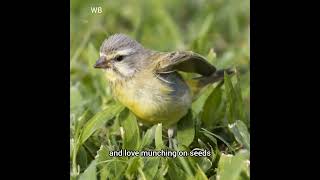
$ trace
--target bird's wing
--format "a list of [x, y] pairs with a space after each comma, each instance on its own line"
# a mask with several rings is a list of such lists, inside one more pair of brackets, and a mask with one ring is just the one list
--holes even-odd
[[172, 71], [181, 71], [195, 73], [200, 74], [204, 76], [209, 76], [216, 71], [216, 68], [208, 62], [207, 63], [206, 59], [201, 56], [200, 55], [190, 51], [177, 51], [179, 52], [164, 53], [160, 59], [157, 69], [157, 73], [164, 73]]

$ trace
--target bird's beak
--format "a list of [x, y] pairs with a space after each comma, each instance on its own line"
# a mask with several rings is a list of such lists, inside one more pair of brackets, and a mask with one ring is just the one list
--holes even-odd
[[94, 68], [108, 68], [108, 66], [106, 62], [105, 57], [100, 57], [97, 61], [95, 65], [94, 64]]

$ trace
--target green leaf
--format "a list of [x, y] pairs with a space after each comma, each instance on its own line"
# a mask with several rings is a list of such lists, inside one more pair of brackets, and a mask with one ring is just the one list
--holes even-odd
[[70, 106], [71, 104], [70, 109], [71, 111], [77, 113], [75, 112], [79, 112], [82, 108], [83, 104], [83, 98], [79, 90], [79, 87], [77, 86], [73, 86], [71, 87], [70, 88]]
[[198, 137], [198, 142], [200, 147], [206, 149], [208, 148], [206, 144], [200, 139]]
[[155, 175], [156, 176], [159, 166], [160, 161], [160, 157], [148, 157], [144, 158], [144, 166], [143, 171], [146, 177], [146, 179], [154, 179]]
[[139, 167], [140, 168], [142, 168], [142, 158], [140, 157], [131, 157], [133, 158], [129, 158], [128, 166], [126, 170], [125, 174], [128, 179], [132, 179], [133, 176], [134, 178], [135, 173], [138, 172]]
[[205, 137], [206, 136], [210, 139], [215, 139], [210, 136], [213, 136], [218, 139], [222, 141], [226, 146], [227, 144], [227, 146], [231, 151], [235, 152], [234, 148], [232, 148], [230, 144], [220, 136], [209, 131], [204, 128], [201, 128], [203, 133], [204, 133]]
[[226, 93], [227, 101], [227, 115], [229, 123], [234, 123], [235, 119], [238, 119], [237, 114], [237, 108], [235, 102], [236, 104], [236, 99], [235, 92], [233, 88], [232, 83], [229, 76], [226, 73], [224, 77]]
[[77, 155], [77, 161], [81, 168], [82, 167], [87, 167], [88, 160], [87, 159], [87, 153], [83, 147], [80, 147], [79, 151]]
[[210, 64], [215, 65], [216, 59], [216, 54], [213, 48], [211, 48], [207, 56], [207, 60]]
[[[177, 160], [175, 159], [173, 159], [177, 162], [179, 162], [180, 168], [181, 166], [186, 173], [189, 178], [191, 175], [193, 179], [193, 171], [195, 168], [195, 163], [189, 162], [193, 160], [189, 157], [185, 157], [177, 156]], [[190, 149], [189, 149], [185, 146], [181, 146], [177, 147], [175, 145], [174, 150], [179, 151], [185, 151], [189, 150], [190, 151]]]
[[[88, 60], [88, 64], [91, 65], [90, 68], [93, 67], [94, 63], [95, 64], [99, 57], [99, 53], [96, 49], [92, 43], [89, 43], [88, 48], [86, 52], [87, 52], [87, 57], [86, 59]], [[97, 72], [99, 71], [95, 71], [93, 72]]]
[[217, 86], [212, 92], [206, 100], [203, 109], [202, 117], [201, 119], [205, 126], [208, 127], [212, 127], [214, 126], [222, 119], [221, 112], [222, 111], [220, 107], [222, 102], [222, 93], [221, 86]]
[[192, 104], [192, 111], [197, 115], [201, 113], [203, 109], [204, 103], [205, 105], [206, 100], [209, 96], [213, 90], [214, 89], [213, 86], [209, 86], [209, 87], [204, 88], [200, 94], [198, 98], [196, 98], [196, 99]]
[[217, 175], [219, 178], [219, 180], [237, 180], [241, 178], [241, 173], [243, 170], [247, 165], [246, 161], [249, 159], [249, 152], [247, 151], [239, 151], [235, 156], [231, 155], [222, 154], [220, 158], [217, 171]]
[[166, 175], [168, 171], [169, 166], [167, 162], [168, 162], [168, 158], [160, 158], [159, 167], [157, 172], [154, 178], [156, 180], [164, 180], [164, 175]]
[[70, 139], [70, 157], [72, 160], [72, 155], [74, 147], [74, 142], [73, 144], [74, 139]]
[[155, 12], [159, 17], [160, 18], [164, 28], [168, 31], [168, 34], [167, 34], [172, 40], [172, 42], [174, 42], [177, 48], [178, 47], [182, 45], [182, 41], [181, 34], [179, 28], [175, 22], [173, 20], [171, 16], [167, 13], [166, 12], [163, 8], [158, 8], [154, 10], [156, 11]]
[[139, 128], [135, 115], [132, 113], [126, 108], [126, 109], [121, 112], [119, 116], [120, 122], [122, 125], [124, 129], [124, 134], [123, 149], [132, 150], [138, 150], [138, 149], [140, 146], [140, 137]]
[[195, 52], [202, 53], [206, 52], [208, 47], [208, 34], [211, 34], [208, 32], [212, 29], [213, 17], [214, 19], [213, 13], [206, 15], [205, 19], [200, 22], [203, 24], [198, 24], [197, 30], [196, 32], [198, 33], [195, 38], [192, 42], [191, 47], [192, 50], [193, 48]]
[[189, 146], [192, 142], [195, 136], [195, 129], [191, 111], [189, 111], [186, 116], [185, 116], [178, 122], [177, 129], [177, 137], [176, 137], [178, 141], [179, 146], [183, 145], [185, 146]]
[[90, 164], [88, 168], [81, 174], [80, 175], [79, 180], [95, 180], [97, 179], [96, 172], [96, 162], [94, 159]]
[[185, 173], [183, 169], [182, 169], [178, 166], [176, 164], [174, 160], [175, 159], [170, 158], [169, 160], [168, 158], [168, 163], [169, 167], [168, 170], [168, 174], [170, 178], [170, 179], [181, 180], [186, 180], [188, 175], [189, 174]]
[[238, 120], [235, 123], [228, 126], [237, 141], [238, 142], [242, 145], [248, 150], [250, 151], [250, 135], [246, 126], [242, 121]]
[[225, 82], [225, 85], [227, 101], [227, 115], [229, 123], [231, 124], [235, 122], [235, 120], [239, 120], [246, 121], [243, 107], [244, 105], [242, 99], [241, 93], [239, 88], [237, 89], [233, 87], [230, 76], [226, 73], [225, 74], [224, 78]]
[[103, 162], [110, 159], [109, 154], [109, 150], [103, 145], [101, 145], [99, 151], [98, 149], [97, 154], [95, 158], [95, 159], [98, 165]]
[[207, 35], [209, 31], [212, 26], [211, 25], [213, 21], [213, 13], [210, 14], [206, 16], [208, 17], [205, 18], [203, 23], [201, 27], [200, 26], [200, 30], [197, 38], [198, 51], [200, 52], [203, 52], [206, 47], [205, 48], [205, 43], [207, 40]]
[[213, 143], [213, 144], [217, 146], [218, 145], [217, 142], [216, 138], [213, 136], [207, 133], [205, 133], [205, 136], [209, 138]]
[[102, 167], [101, 170], [102, 170], [100, 176], [100, 177], [104, 177], [101, 179], [106, 179], [106, 177], [110, 178], [111, 179], [120, 179], [124, 177], [124, 173], [127, 167], [127, 162], [125, 161], [123, 161], [117, 158], [114, 158], [110, 160], [105, 162]]
[[195, 177], [194, 179], [197, 180], [208, 180], [207, 176], [206, 175], [198, 165], [196, 166], [198, 167], [196, 172]]
[[124, 108], [122, 105], [118, 104], [114, 104], [107, 107], [107, 108], [100, 112], [99, 112], [95, 115], [84, 125], [83, 130], [80, 137], [80, 144], [83, 144], [95, 131], [103, 126], [106, 122], [110, 120]]
[[101, 180], [103, 179], [107, 179], [107, 177], [110, 177], [109, 172], [109, 168], [108, 170], [107, 166], [103, 166], [100, 170], [99, 175]]
[[159, 123], [156, 128], [155, 135], [155, 142], [156, 150], [160, 150], [165, 148], [164, 141], [163, 143], [162, 136], [162, 123]]
[[[241, 89], [240, 80], [240, 73], [236, 73], [236, 77], [237, 83], [235, 85], [235, 89], [237, 93], [237, 97], [239, 101], [239, 104], [243, 105], [242, 106], [241, 115], [242, 119], [239, 119], [246, 123], [247, 126], [250, 127], [249, 118], [248, 109], [245, 108], [245, 104], [242, 97], [243, 97], [243, 93]], [[247, 87], [250, 89], [250, 86]], [[247, 107], [249, 107], [248, 105]]]
[[144, 172], [141, 168], [138, 168], [138, 171], [140, 175], [139, 180], [141, 179], [142, 180], [147, 180], [146, 176]]
[[106, 146], [102, 145], [101, 145], [100, 149], [97, 152], [95, 159], [97, 163], [97, 166], [100, 170], [100, 179], [106, 179], [107, 177], [113, 179], [119, 179], [120, 177], [124, 177], [123, 174], [127, 166], [127, 164], [125, 160], [124, 162], [125, 157], [110, 157], [109, 154], [109, 150]]
[[212, 163], [209, 158], [205, 157], [196, 157], [195, 159], [197, 163], [203, 172], [207, 172], [208, 170], [212, 165]]
[[199, 37], [202, 37], [208, 34], [209, 31], [212, 26], [211, 25], [213, 21], [214, 15], [213, 17], [213, 13], [210, 14], [209, 13], [205, 19], [204, 18], [203, 24], [200, 29], [199, 33]]
[[150, 145], [152, 142], [155, 136], [155, 132], [157, 125], [155, 125], [153, 126], [147, 130], [144, 136], [143, 136], [141, 144], [140, 149], [141, 150], [145, 147]]
[[[73, 136], [74, 139], [75, 137], [75, 140], [77, 143], [79, 142], [78, 139], [82, 131], [82, 129], [88, 118], [89, 110], [87, 110], [83, 112], [80, 117], [73, 121], [74, 122], [74, 126], [75, 130]], [[78, 149], [79, 145], [78, 143], [76, 149], [77, 147]]]

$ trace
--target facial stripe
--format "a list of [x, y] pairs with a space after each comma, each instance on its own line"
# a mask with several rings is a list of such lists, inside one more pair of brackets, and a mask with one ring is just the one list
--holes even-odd
[[131, 49], [124, 49], [126, 50], [121, 50], [116, 52], [117, 55], [128, 55], [132, 53], [134, 51]]
[[108, 53], [108, 55], [104, 54], [106, 53], [100, 52], [100, 56], [102, 57], [106, 57], [106, 59], [112, 59], [119, 55], [123, 55], [124, 56], [129, 55], [134, 51], [131, 49], [126, 49], [124, 50], [116, 51]]
[[100, 57], [105, 57], [107, 60], [112, 59], [118, 54], [112, 53], [110, 55], [110, 53], [107, 55], [101, 52], [100, 53]]

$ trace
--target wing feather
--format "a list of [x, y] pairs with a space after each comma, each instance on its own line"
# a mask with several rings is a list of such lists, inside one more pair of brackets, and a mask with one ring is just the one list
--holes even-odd
[[216, 71], [216, 68], [208, 62], [207, 62], [205, 58], [201, 56], [200, 55], [190, 51], [177, 51], [179, 52], [166, 53], [162, 59], [161, 57], [157, 71], [157, 73], [164, 73], [172, 71], [180, 71], [194, 73], [200, 74], [204, 76], [209, 76]]

